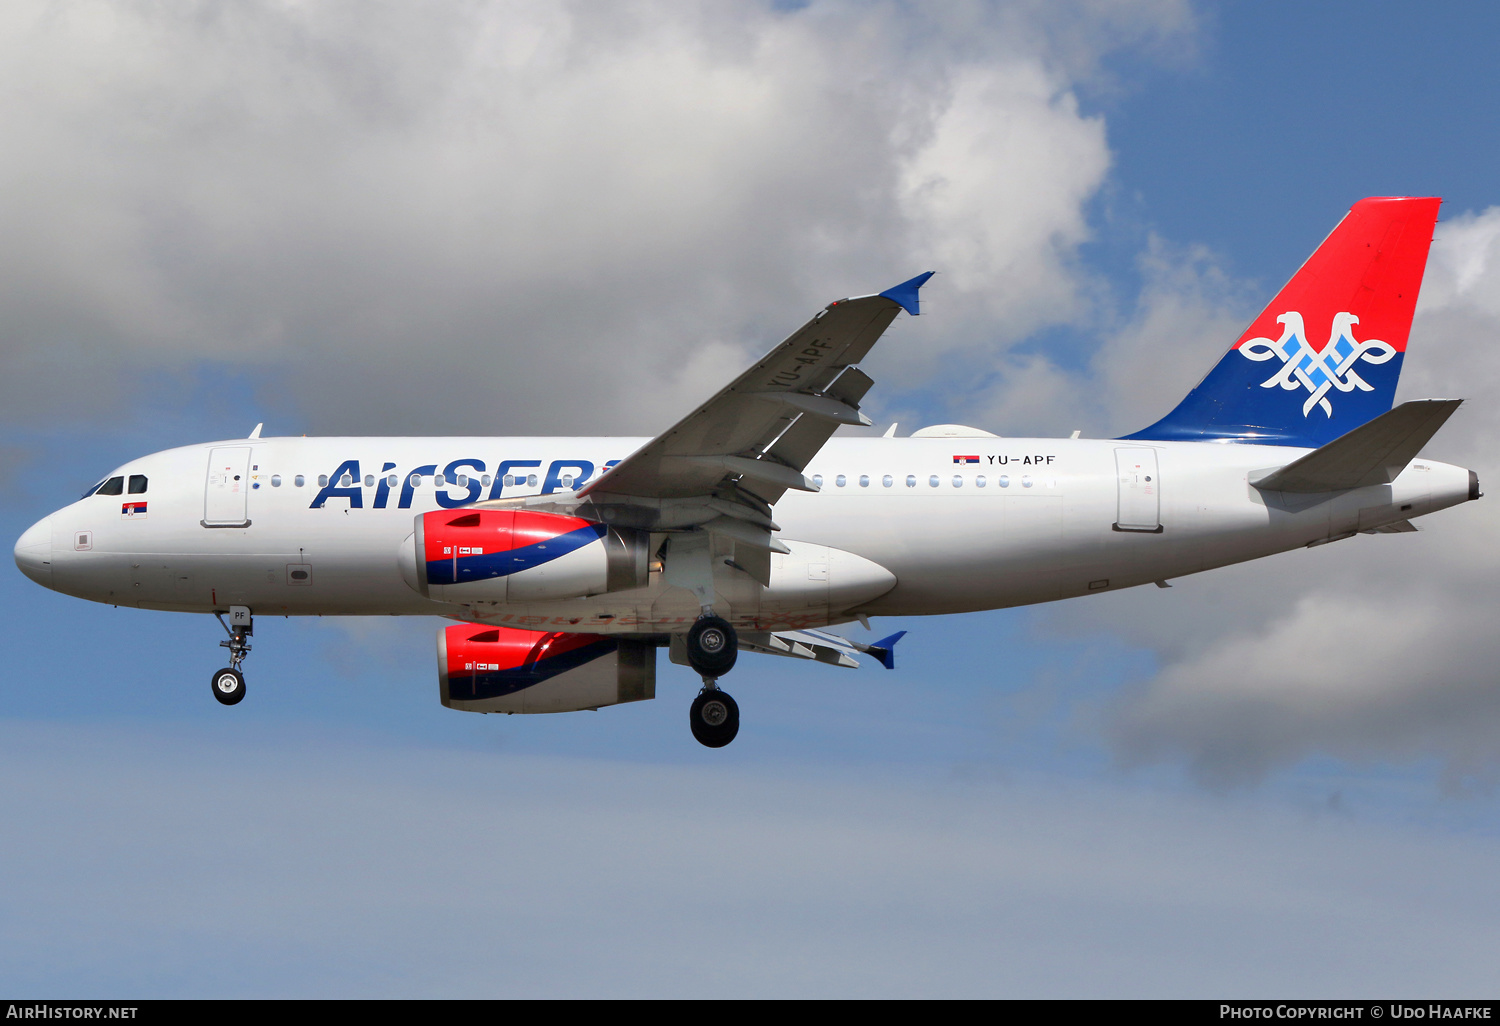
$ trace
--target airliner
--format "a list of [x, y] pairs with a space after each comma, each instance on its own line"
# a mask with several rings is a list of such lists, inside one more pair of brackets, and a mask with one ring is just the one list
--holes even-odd
[[112, 605], [213, 614], [224, 627], [230, 665], [212, 674], [212, 693], [225, 706], [241, 702], [255, 616], [434, 615], [454, 621], [436, 634], [440, 701], [451, 709], [490, 713], [560, 713], [655, 698], [658, 651], [703, 679], [689, 712], [692, 735], [709, 748], [726, 746], [739, 732], [739, 706], [719, 685], [742, 651], [856, 667], [862, 655], [892, 668], [900, 632], [869, 644], [826, 628], [882, 617], [911, 617], [1020, 606], [1155, 584], [1238, 562], [1369, 534], [1410, 533], [1416, 518], [1481, 496], [1476, 473], [1419, 455], [1462, 400], [1393, 401], [1440, 202], [1437, 198], [1365, 198], [1349, 213], [1199, 384], [1157, 423], [1116, 439], [1016, 438], [951, 424], [899, 436], [835, 436], [840, 426], [872, 424], [859, 405], [874, 382], [858, 365], [898, 315], [918, 316], [927, 272], [881, 293], [835, 301], [702, 405], [655, 437], [260, 437], [215, 441], [146, 455], [110, 472], [81, 498], [37, 522], [15, 543], [15, 563], [32, 581], [65, 594]]

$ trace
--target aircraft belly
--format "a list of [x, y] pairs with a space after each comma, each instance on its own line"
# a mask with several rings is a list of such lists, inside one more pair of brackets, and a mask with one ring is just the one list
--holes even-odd
[[[714, 612], [743, 627], [761, 630], [799, 629], [852, 620], [849, 611], [890, 590], [896, 583], [895, 575], [872, 561], [843, 550], [786, 539], [790, 553], [772, 553], [770, 588], [763, 587], [746, 573], [724, 562], [724, 553], [716, 553]], [[702, 613], [697, 597], [687, 589], [666, 584], [661, 573], [652, 572], [648, 587], [565, 601], [526, 603], [473, 603], [465, 606], [464, 616], [482, 622], [537, 629], [569, 629], [599, 633], [660, 633], [686, 630]]]

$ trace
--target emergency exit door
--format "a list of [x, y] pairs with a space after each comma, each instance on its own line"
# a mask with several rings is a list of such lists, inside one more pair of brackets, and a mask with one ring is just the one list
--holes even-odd
[[1159, 533], [1163, 530], [1160, 521], [1160, 483], [1156, 449], [1147, 447], [1122, 447], [1115, 450], [1118, 480], [1118, 510], [1115, 530]]

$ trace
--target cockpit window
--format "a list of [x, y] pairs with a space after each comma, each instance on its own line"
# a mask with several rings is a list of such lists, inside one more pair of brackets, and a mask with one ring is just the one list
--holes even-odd
[[97, 490], [97, 494], [106, 495], [118, 495], [122, 494], [124, 485], [124, 480], [123, 476], [117, 476], [107, 479]]
[[147, 492], [147, 487], [148, 481], [146, 476], [138, 474], [129, 476], [129, 481], [128, 490], [129, 494], [143, 494]]
[[106, 482], [100, 481], [85, 491], [80, 498], [86, 498], [96, 493], [101, 486]]

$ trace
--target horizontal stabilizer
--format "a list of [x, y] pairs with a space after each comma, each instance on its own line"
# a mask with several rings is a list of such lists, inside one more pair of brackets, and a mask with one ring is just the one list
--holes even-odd
[[1350, 431], [1286, 466], [1258, 476], [1252, 473], [1250, 482], [1256, 489], [1291, 493], [1323, 493], [1391, 483], [1461, 404], [1462, 400], [1430, 399], [1407, 402]]

